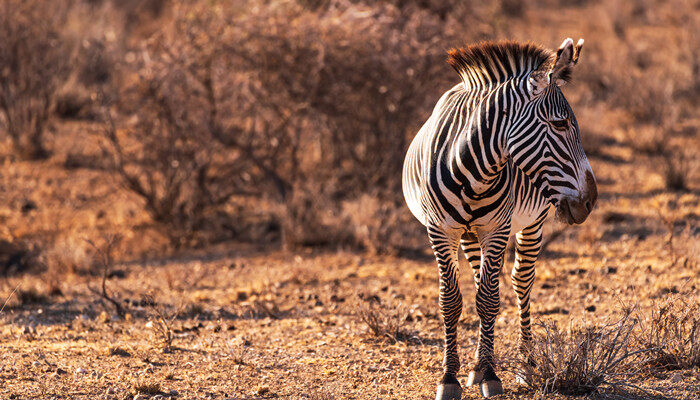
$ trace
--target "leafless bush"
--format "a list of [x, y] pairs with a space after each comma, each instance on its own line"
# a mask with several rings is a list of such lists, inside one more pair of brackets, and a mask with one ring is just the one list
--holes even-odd
[[80, 275], [91, 274], [95, 272], [96, 260], [93, 248], [86, 242], [71, 235], [66, 236], [68, 237], [59, 238], [47, 246], [48, 247], [42, 254], [43, 262], [46, 267], [46, 272], [47, 276], [53, 279], [61, 279], [68, 274], [75, 274]]
[[0, 72], [0, 110], [3, 114], [5, 131], [11, 139], [17, 153], [23, 158], [32, 159], [45, 157], [48, 152], [45, 142], [44, 133], [52, 113], [58, 88], [68, 75], [71, 50], [60, 34], [60, 28], [65, 16], [66, 6], [63, 1], [52, 2], [50, 6], [40, 0], [5, 0], [0, 5]]
[[181, 308], [168, 308], [167, 306], [157, 303], [152, 295], [145, 296], [146, 304], [148, 304], [150, 316], [150, 322], [155, 332], [161, 348], [164, 353], [170, 352], [173, 348], [172, 344], [174, 337], [173, 323], [180, 313]]
[[[698, 249], [697, 242], [693, 238], [690, 225], [672, 209], [671, 204], [668, 204], [664, 207], [658, 204], [655, 207], [660, 220], [666, 229], [667, 233], [666, 238], [666, 246], [671, 258], [671, 265], [675, 266], [680, 264], [693, 267], [698, 262]], [[685, 221], [685, 228], [678, 233], [677, 225], [682, 225]]]
[[526, 354], [517, 356], [515, 363], [506, 361], [507, 368], [512, 368], [517, 375], [522, 377], [530, 388], [545, 393], [557, 393], [577, 395], [595, 392], [606, 386], [614, 388], [636, 387], [629, 383], [628, 378], [638, 373], [643, 364], [642, 357], [649, 349], [636, 349], [632, 346], [636, 321], [627, 313], [618, 321], [601, 326], [573, 328], [568, 332], [558, 328], [554, 322], [535, 324], [540, 332], [536, 331], [531, 345]]
[[691, 169], [689, 157], [685, 154], [684, 149], [678, 149], [671, 150], [669, 149], [662, 154], [663, 168], [663, 175], [665, 184], [667, 189], [675, 191], [684, 191], [688, 190], [688, 180]]
[[369, 303], [358, 303], [356, 306], [356, 315], [370, 330], [376, 337], [391, 340], [395, 342], [408, 339], [411, 335], [405, 330], [405, 326], [408, 312], [404, 307], [399, 306], [395, 309], [390, 309], [371, 302]]
[[253, 196], [281, 204], [283, 211], [276, 213], [287, 245], [316, 244], [318, 239], [328, 241], [338, 230], [325, 231], [322, 214], [339, 210], [338, 200], [378, 186], [394, 194], [399, 193], [399, 175], [408, 136], [417, 128], [420, 112], [429, 108], [425, 95], [448, 69], [443, 66], [443, 52], [430, 32], [437, 34], [441, 28], [438, 18], [427, 13], [404, 13], [394, 6], [382, 5], [368, 15], [354, 4], [340, 1], [334, 7], [311, 10], [292, 3], [260, 5], [238, 12], [219, 11], [206, 1], [177, 8], [173, 24], [151, 39], [143, 54], [126, 67], [125, 77], [139, 75], [139, 80], [127, 80], [119, 86], [134, 88], [122, 92], [121, 111], [136, 118], [132, 126], [109, 127], [105, 133], [116, 167], [128, 189], [143, 198], [153, 219], [165, 227], [175, 243], [182, 243], [182, 238], [204, 229], [205, 214], [221, 212], [232, 197]]
[[411, 234], [400, 227], [411, 226], [413, 216], [397, 202], [393, 199], [386, 199], [377, 195], [363, 194], [357, 198], [344, 201], [342, 207], [341, 219], [345, 225], [351, 228], [350, 234], [359, 245], [369, 252], [375, 254], [395, 253], [409, 242]]
[[112, 235], [106, 238], [103, 246], [96, 245], [93, 241], [85, 240], [96, 252], [102, 269], [101, 282], [101, 290], [89, 289], [94, 293], [99, 294], [103, 300], [112, 305], [119, 316], [123, 318], [125, 315], [125, 311], [121, 301], [119, 298], [109, 294], [107, 290], [107, 281], [113, 268], [113, 248], [119, 241], [121, 237]]
[[227, 349], [233, 363], [240, 365], [247, 365], [246, 357], [250, 347], [249, 343], [245, 340], [240, 340], [239, 343], [231, 343], [227, 344]]
[[30, 270], [41, 264], [39, 253], [35, 245], [24, 240], [13, 238], [9, 238], [9, 240], [0, 239], [0, 275], [8, 275], [19, 272]]
[[205, 119], [201, 119], [202, 108], [197, 105], [194, 96], [176, 63], [170, 64], [165, 53], [158, 53], [151, 56], [152, 63], [142, 69], [156, 72], [143, 77], [135, 86], [135, 97], [128, 97], [138, 102], [132, 110], [138, 119], [134, 124], [118, 128], [111, 116], [111, 111], [107, 111], [104, 134], [107, 145], [106, 151], [111, 155], [114, 167], [126, 188], [143, 199], [146, 210], [156, 222], [163, 227], [163, 231], [175, 247], [197, 243], [199, 233], [206, 232], [206, 225], [215, 219], [206, 218], [214, 213], [238, 190], [236, 182], [241, 177], [231, 172], [232, 164], [237, 162], [230, 156], [217, 150], [216, 144], [211, 140]]
[[161, 383], [149, 380], [143, 380], [141, 381], [137, 381], [133, 383], [133, 389], [137, 394], [139, 393], [151, 396], [154, 396], [162, 393]]
[[651, 349], [651, 355], [647, 365], [654, 370], [670, 370], [700, 367], [700, 304], [691, 297], [676, 295], [652, 306], [649, 315], [638, 312], [639, 326], [635, 336], [636, 343], [643, 348]]

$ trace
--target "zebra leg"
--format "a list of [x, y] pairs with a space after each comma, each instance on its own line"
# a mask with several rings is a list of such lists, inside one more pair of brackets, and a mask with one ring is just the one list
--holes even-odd
[[[462, 249], [469, 264], [472, 269], [476, 288], [478, 289], [480, 279], [481, 257], [481, 247], [475, 234], [468, 232], [462, 236], [461, 243]], [[478, 368], [474, 368], [469, 373], [467, 382], [467, 386], [479, 385], [483, 379], [483, 371]]]
[[494, 326], [500, 306], [499, 287], [499, 274], [503, 261], [504, 252], [507, 244], [510, 229], [507, 227], [490, 234], [481, 240], [482, 258], [479, 282], [476, 295], [476, 307], [480, 320], [480, 326], [479, 339], [476, 352], [477, 364], [475, 370], [480, 372], [482, 379], [480, 383], [481, 394], [485, 397], [489, 397], [503, 393], [501, 382], [495, 372], [495, 364], [493, 359], [494, 349]]
[[437, 261], [439, 272], [439, 304], [444, 323], [445, 338], [444, 343], [443, 377], [438, 386], [436, 400], [450, 400], [461, 399], [462, 389], [456, 377], [460, 367], [457, 342], [457, 325], [462, 309], [462, 297], [459, 287], [458, 248], [459, 236], [443, 232], [440, 228], [428, 227], [428, 233]]
[[[541, 249], [542, 227], [546, 214], [543, 214], [535, 223], [516, 234], [515, 255], [515, 260], [511, 276], [513, 288], [517, 296], [519, 312], [520, 326], [520, 350], [528, 360], [528, 364], [534, 367], [534, 364], [528, 354], [532, 340], [530, 314], [530, 295], [535, 276], [535, 263]], [[528, 371], [521, 371], [516, 377], [517, 382], [522, 383], [526, 383], [528, 379]]]
[[478, 290], [478, 285], [480, 278], [481, 254], [481, 248], [475, 234], [468, 232], [461, 237], [461, 246], [467, 260], [472, 269], [476, 287]]

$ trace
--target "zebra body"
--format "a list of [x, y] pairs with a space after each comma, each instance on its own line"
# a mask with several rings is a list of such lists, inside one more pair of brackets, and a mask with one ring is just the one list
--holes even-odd
[[462, 77], [462, 81], [444, 94], [408, 149], [403, 170], [403, 192], [409, 209], [426, 228], [437, 260], [440, 279], [439, 301], [445, 329], [444, 374], [438, 390], [437, 399], [459, 398], [461, 391], [456, 375], [460, 367], [457, 349], [457, 325], [462, 309], [457, 256], [460, 244], [473, 270], [477, 289], [476, 308], [481, 320], [475, 366], [470, 375], [470, 384], [481, 384], [482, 395], [488, 396], [502, 392], [500, 381], [494, 372], [493, 355], [494, 323], [499, 309], [498, 276], [503, 260], [503, 255], [510, 233], [516, 234], [516, 256], [512, 276], [520, 310], [521, 348], [525, 350], [530, 339], [529, 295], [534, 279], [534, 264], [541, 246], [542, 226], [551, 206], [556, 206], [558, 217], [570, 223], [583, 223], [595, 202], [597, 193], [592, 172], [581, 146], [576, 120], [559, 87], [567, 80], [580, 52], [582, 40], [574, 47], [572, 39], [566, 39], [556, 54], [535, 45], [511, 42], [489, 43], [451, 51], [448, 61]]

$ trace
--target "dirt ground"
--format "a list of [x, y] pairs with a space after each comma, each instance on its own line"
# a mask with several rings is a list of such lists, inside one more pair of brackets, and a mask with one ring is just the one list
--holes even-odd
[[[9, 300], [0, 317], [0, 399], [130, 399], [134, 398], [303, 399], [431, 399], [441, 374], [442, 336], [437, 304], [437, 273], [429, 248], [410, 254], [372, 256], [348, 250], [310, 250], [288, 253], [273, 246], [229, 244], [163, 256], [154, 253], [130, 258], [128, 247], [152, 239], [136, 228], [127, 232], [120, 259], [110, 269], [107, 292], [123, 304], [126, 315], [122, 318], [100, 297], [100, 273], [14, 274], [0, 280], [0, 298]], [[536, 282], [532, 297], [534, 321], [554, 320], [564, 327], [577, 321], [595, 325], [615, 317], [623, 305], [635, 305], [643, 311], [673, 293], [700, 302], [700, 268], [697, 263], [700, 205], [696, 170], [690, 178], [691, 190], [683, 193], [666, 192], [658, 169], [645, 160], [633, 158], [633, 151], [611, 136], [605, 148], [590, 158], [599, 183], [600, 202], [587, 223], [573, 228], [549, 222], [545, 231], [552, 239], [538, 262]], [[63, 231], [107, 230], [110, 226], [138, 226], [141, 217], [133, 199], [113, 189], [115, 181], [94, 168], [67, 169], [61, 153], [44, 163], [7, 162], [0, 195], [6, 229], [36, 231], [61, 225]], [[700, 370], [696, 369], [640, 374], [630, 381], [648, 392], [602, 390], [601, 397], [695, 399], [700, 397]], [[478, 322], [473, 303], [475, 292], [468, 268], [463, 268], [461, 289], [465, 298], [459, 337], [464, 368], [459, 377], [464, 383], [474, 349]], [[499, 352], [516, 346], [517, 308], [507, 272], [501, 279], [502, 306], [496, 329]], [[401, 318], [402, 340], [374, 336], [357, 311], [370, 308]], [[505, 398], [564, 398], [568, 396], [540, 394], [516, 384], [511, 373], [503, 371]], [[173, 335], [170, 351], [163, 352], [162, 326]], [[20, 213], [27, 198], [37, 203], [36, 209]], [[464, 398], [480, 398], [476, 388], [466, 388]], [[83, 182], [84, 193], [64, 181]], [[509, 251], [506, 270], [510, 268], [513, 253]]]

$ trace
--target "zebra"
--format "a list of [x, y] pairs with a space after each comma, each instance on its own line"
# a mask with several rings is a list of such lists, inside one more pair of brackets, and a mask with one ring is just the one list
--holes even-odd
[[569, 224], [580, 224], [588, 217], [597, 200], [596, 180], [581, 144], [577, 120], [559, 87], [570, 80], [572, 68], [577, 64], [583, 43], [567, 37], [556, 52], [535, 44], [510, 41], [488, 42], [448, 51], [448, 62], [463, 80], [442, 95], [430, 116], [410, 144], [403, 166], [402, 186], [405, 200], [411, 212], [425, 227], [438, 264], [439, 280], [439, 304], [444, 325], [444, 343], [443, 376], [438, 385], [436, 400], [460, 399], [462, 391], [457, 375], [460, 368], [457, 344], [457, 325], [463, 305], [459, 287], [458, 250], [461, 246], [472, 269], [476, 286], [476, 307], [480, 324], [475, 366], [470, 372], [467, 385], [478, 385], [484, 398], [503, 393], [501, 381], [496, 375], [493, 358], [494, 326], [499, 308], [499, 276], [509, 235], [515, 232], [515, 260], [511, 275], [519, 306], [520, 334], [520, 351], [525, 353], [532, 338], [530, 324], [530, 294], [534, 279], [534, 265], [540, 251], [543, 224], [552, 205], [556, 210], [556, 217]]

